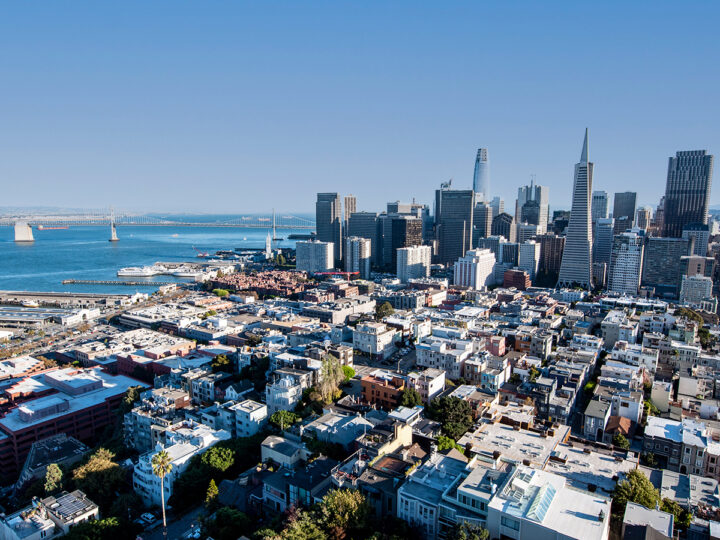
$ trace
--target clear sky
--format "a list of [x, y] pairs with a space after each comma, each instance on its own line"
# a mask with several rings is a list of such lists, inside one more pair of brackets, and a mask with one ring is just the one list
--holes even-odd
[[[143, 1], [2, 2], [0, 17], [0, 205], [47, 205], [200, 212], [312, 211], [318, 190], [356, 194], [360, 210], [377, 210], [390, 200], [431, 202], [434, 188], [451, 177], [457, 187], [470, 187], [476, 148], [489, 147], [492, 191], [513, 208], [517, 189], [535, 173], [537, 182], [549, 186], [552, 207], [569, 207], [573, 165], [579, 158], [584, 128], [590, 127], [590, 159], [595, 162], [595, 189], [639, 191], [638, 202], [655, 204], [664, 190], [667, 158], [678, 150], [701, 149], [720, 152], [719, 43], [717, 36], [720, 2], [421, 2], [299, 1], [291, 2]], [[720, 188], [716, 185], [710, 203], [720, 204]]]

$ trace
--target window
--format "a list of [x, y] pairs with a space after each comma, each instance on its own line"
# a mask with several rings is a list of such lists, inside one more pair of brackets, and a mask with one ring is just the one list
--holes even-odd
[[520, 525], [519, 521], [503, 516], [501, 518], [501, 525], [516, 531], [520, 530], [519, 529]]

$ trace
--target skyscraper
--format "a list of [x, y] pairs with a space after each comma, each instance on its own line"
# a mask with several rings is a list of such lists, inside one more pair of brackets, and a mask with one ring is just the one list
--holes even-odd
[[710, 235], [710, 230], [708, 224], [692, 223], [685, 226], [682, 232], [682, 238], [688, 239], [690, 243], [689, 248], [689, 253], [703, 257], [707, 255]]
[[613, 244], [611, 262], [608, 275], [608, 290], [623, 294], [637, 295], [642, 270], [644, 235], [640, 234], [638, 228], [615, 236]]
[[517, 223], [528, 223], [540, 226], [540, 233], [546, 233], [549, 214], [549, 189], [547, 186], [535, 185], [533, 180], [529, 186], [523, 186], [518, 189], [518, 196], [516, 200], [516, 210], [515, 219]]
[[335, 261], [338, 265], [342, 258], [342, 242], [341, 201], [338, 193], [318, 193], [316, 205], [316, 218], [317, 240], [324, 242], [329, 242], [333, 243]]
[[428, 246], [415, 246], [401, 248], [397, 250], [397, 269], [396, 273], [399, 280], [404, 283], [411, 279], [426, 277], [430, 276], [431, 254], [431, 248]]
[[[397, 250], [406, 247], [418, 246], [423, 244], [422, 231], [423, 233], [422, 220], [416, 217], [405, 215], [392, 217], [391, 234], [391, 254], [390, 252], [391, 267], [396, 267], [397, 259]], [[385, 238], [386, 244], [388, 239]]]
[[682, 232], [686, 225], [693, 223], [708, 224], [708, 208], [712, 177], [713, 155], [707, 155], [705, 150], [676, 152], [676, 157], [669, 158], [663, 217], [664, 223], [663, 236], [678, 238], [682, 236]]
[[596, 221], [595, 228], [593, 250], [593, 262], [604, 263], [609, 266], [610, 262], [614, 238], [614, 218], [601, 218]]
[[347, 236], [354, 237], [361, 237], [371, 240], [371, 256], [374, 264], [379, 264], [377, 257], [378, 233], [378, 214], [373, 212], [355, 212], [350, 215], [348, 226]]
[[473, 182], [473, 191], [478, 194], [479, 201], [490, 202], [490, 176], [488, 150], [485, 148], [479, 148], [477, 154], [475, 164]]
[[560, 269], [565, 242], [565, 237], [557, 236], [552, 233], [547, 233], [536, 238], [540, 243], [541, 247], [539, 271], [548, 274], [557, 275]]
[[637, 209], [636, 212], [635, 225], [639, 228], [644, 230], [648, 230], [651, 225], [652, 215], [652, 210], [649, 206], [644, 206]]
[[334, 255], [334, 244], [331, 242], [309, 241], [300, 241], [296, 243], [296, 266], [297, 270], [304, 271], [311, 273], [331, 271], [333, 269]]
[[371, 240], [360, 237], [347, 237], [345, 241], [345, 265], [344, 267], [346, 272], [358, 272], [361, 279], [369, 279], [370, 275], [371, 259]]
[[528, 273], [531, 280], [534, 280], [538, 271], [540, 259], [541, 245], [535, 241], [529, 240], [528, 241], [518, 244], [518, 268]]
[[436, 237], [438, 244], [438, 262], [444, 264], [453, 263], [465, 254], [472, 246], [473, 219], [475, 198], [473, 190], [453, 190], [445, 188], [436, 191]]
[[599, 219], [603, 219], [608, 217], [608, 195], [606, 191], [592, 191], [592, 222], [595, 223]]
[[627, 218], [627, 228], [631, 228], [633, 225], [635, 214], [637, 193], [633, 192], [621, 192], [614, 195], [613, 217], [617, 223], [623, 218]]
[[491, 233], [493, 214], [492, 208], [486, 203], [482, 202], [476, 202], [474, 211], [473, 224], [474, 226], [473, 230], [472, 245], [477, 246], [480, 238], [490, 237]]
[[504, 199], [500, 198], [501, 197], [495, 196], [489, 204], [492, 209], [492, 217], [494, 218], [499, 214], [505, 211], [504, 203], [505, 205]]
[[454, 265], [454, 272], [453, 276], [455, 285], [463, 286], [478, 290], [482, 290], [492, 284], [493, 270], [496, 260], [494, 253], [488, 249], [474, 249], [468, 251], [465, 255], [457, 260]]
[[642, 279], [642, 287], [650, 287], [655, 289], [655, 296], [662, 296], [677, 297], [679, 292], [682, 261], [682, 257], [688, 254], [689, 241], [685, 239], [658, 237], [648, 237], [646, 241]]
[[353, 195], [348, 195], [344, 197], [343, 219], [344, 223], [344, 230], [347, 235], [348, 222], [350, 217], [352, 213], [356, 212], [357, 204], [356, 197]]
[[500, 235], [505, 237], [507, 241], [514, 242], [516, 237], [516, 230], [515, 221], [512, 216], [506, 213], [502, 213], [492, 219], [491, 231], [492, 235]]
[[592, 288], [592, 254], [591, 201], [593, 170], [594, 164], [588, 161], [588, 130], [586, 129], [580, 162], [575, 165], [572, 205], [558, 283], [559, 286], [581, 286], [589, 289]]

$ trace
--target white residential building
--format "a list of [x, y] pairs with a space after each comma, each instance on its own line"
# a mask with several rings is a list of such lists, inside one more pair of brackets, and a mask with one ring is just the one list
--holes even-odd
[[540, 257], [540, 249], [541, 247], [539, 243], [531, 240], [528, 240], [523, 243], [519, 244], [518, 263], [518, 268], [528, 273], [531, 280], [534, 280], [538, 269]]
[[601, 325], [603, 339], [605, 349], [611, 350], [617, 341], [625, 341], [631, 344], [635, 343], [637, 339], [638, 326], [635, 322], [630, 321], [624, 311], [616, 310], [611, 310], [606, 316]]
[[300, 382], [296, 382], [293, 378], [287, 376], [281, 378], [275, 382], [269, 383], [266, 387], [266, 397], [267, 411], [270, 416], [277, 411], [282, 410], [293, 411], [295, 407], [302, 397], [303, 388]]
[[416, 345], [416, 363], [418, 367], [422, 367], [438, 369], [446, 372], [448, 378], [453, 379], [457, 379], [463, 376], [465, 361], [480, 350], [480, 342], [471, 340], [448, 339], [433, 336]]
[[637, 229], [623, 233], [614, 237], [611, 260], [608, 277], [608, 290], [624, 294], [635, 295], [638, 291], [642, 271], [644, 244], [644, 235], [638, 234]]
[[642, 366], [646, 368], [649, 372], [654, 373], [657, 368], [659, 353], [658, 349], [651, 349], [638, 344], [630, 344], [625, 341], [617, 341], [615, 344], [611, 354], [612, 358], [637, 367]]
[[[167, 433], [167, 444], [164, 449], [170, 455], [172, 470], [164, 479], [165, 502], [172, 496], [174, 482], [186, 469], [193, 455], [201, 454], [221, 440], [228, 440], [231, 434], [224, 430], [214, 430], [207, 426], [201, 424], [187, 423], [187, 427], [177, 429]], [[133, 486], [135, 491], [147, 505], [160, 506], [161, 500], [160, 480], [155, 474], [152, 467], [152, 457], [163, 449], [162, 445], [159, 442], [156, 448], [140, 456], [133, 473]]]
[[268, 418], [268, 409], [267, 405], [248, 399], [233, 405], [229, 408], [235, 412], [235, 428], [237, 437], [249, 437], [259, 432]]
[[431, 259], [432, 250], [430, 246], [414, 246], [401, 248], [397, 249], [397, 269], [396, 273], [398, 278], [402, 283], [406, 283], [411, 279], [429, 277], [430, 273]]
[[493, 283], [493, 272], [496, 260], [495, 254], [489, 249], [474, 249], [466, 252], [465, 256], [457, 260], [454, 265], [454, 284], [474, 289], [481, 290], [486, 288]]
[[395, 344], [394, 344], [397, 333], [395, 329], [389, 327], [383, 323], [373, 322], [360, 323], [353, 329], [353, 348], [376, 359], [385, 359], [392, 355], [396, 350]]
[[334, 267], [334, 244], [331, 242], [309, 241], [298, 241], [296, 244], [296, 266], [297, 270], [312, 273], [324, 272], [331, 271]]
[[697, 306], [701, 305], [704, 301], [712, 298], [713, 281], [711, 277], [696, 275], [694, 276], [682, 276], [682, 280], [680, 298], [681, 302]]
[[424, 403], [430, 403], [436, 397], [444, 391], [445, 387], [445, 381], [446, 377], [445, 371], [432, 368], [428, 368], [421, 372], [410, 372], [407, 377], [408, 386], [416, 390], [420, 395]]
[[346, 272], [358, 272], [360, 279], [369, 279], [371, 266], [372, 248], [371, 240], [366, 238], [352, 236], [345, 239], [345, 253], [344, 251], [345, 262], [344, 266]]

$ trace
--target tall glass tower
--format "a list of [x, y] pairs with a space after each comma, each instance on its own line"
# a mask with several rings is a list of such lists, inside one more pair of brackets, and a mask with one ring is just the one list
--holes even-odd
[[588, 130], [586, 129], [580, 162], [575, 165], [572, 207], [567, 232], [566, 241], [561, 264], [558, 286], [580, 286], [588, 289], [592, 288], [592, 255], [591, 196], [592, 191], [593, 163], [588, 161]]
[[713, 156], [707, 154], [705, 150], [677, 152], [675, 157], [669, 158], [664, 210], [664, 223], [663, 236], [678, 238], [682, 236], [682, 232], [686, 225], [695, 223], [708, 224], [708, 208], [712, 178]]
[[490, 202], [490, 177], [488, 151], [486, 148], [479, 148], [477, 154], [475, 164], [473, 182], [473, 191], [478, 194], [477, 199], [483, 202]]

